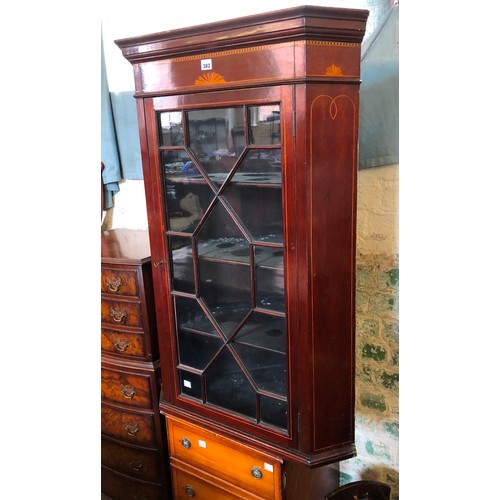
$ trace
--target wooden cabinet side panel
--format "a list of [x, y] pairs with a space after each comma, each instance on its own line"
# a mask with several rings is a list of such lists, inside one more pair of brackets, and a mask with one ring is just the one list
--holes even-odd
[[151, 262], [150, 262], [142, 267], [142, 284], [144, 292], [143, 299], [144, 319], [144, 329], [148, 339], [146, 346], [149, 352], [148, 353], [152, 360], [155, 361], [159, 359], [158, 339], [156, 313], [154, 294], [154, 287], [153, 283]]
[[354, 440], [354, 340], [356, 209], [358, 87], [353, 85], [313, 85], [308, 88], [309, 174], [309, 231], [310, 253], [309, 261], [312, 355], [312, 392], [314, 413], [312, 438], [315, 452], [344, 445]]
[[293, 462], [286, 462], [284, 466], [284, 473], [286, 477], [286, 500], [322, 499], [339, 485], [339, 468], [338, 464], [331, 464], [316, 468], [309, 468], [301, 464], [297, 464]]

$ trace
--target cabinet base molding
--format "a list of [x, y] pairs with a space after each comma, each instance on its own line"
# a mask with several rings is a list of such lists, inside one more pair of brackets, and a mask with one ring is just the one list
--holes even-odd
[[165, 400], [160, 400], [160, 414], [167, 418], [169, 416], [186, 420], [202, 427], [208, 428], [222, 435], [240, 442], [260, 450], [265, 453], [277, 453], [285, 460], [296, 463], [309, 468], [315, 468], [337, 463], [343, 460], [355, 457], [357, 453], [355, 444], [349, 443], [333, 451], [329, 450], [323, 454], [317, 454], [313, 456], [298, 453], [288, 448], [280, 448], [275, 444], [268, 444], [255, 438], [255, 436], [239, 433], [235, 428], [223, 426], [218, 423], [204, 419], [199, 415], [194, 415], [190, 413], [182, 411], [178, 407], [169, 405]]

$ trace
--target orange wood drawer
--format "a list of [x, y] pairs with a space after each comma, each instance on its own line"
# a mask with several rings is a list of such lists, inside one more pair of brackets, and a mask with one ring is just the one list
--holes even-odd
[[136, 327], [142, 327], [143, 323], [142, 319], [141, 306], [140, 302], [124, 301], [110, 300], [102, 297], [101, 304], [101, 322], [116, 325]]
[[125, 442], [141, 446], [156, 447], [156, 437], [154, 419], [153, 414], [141, 414], [117, 409], [103, 404], [101, 407], [101, 432], [105, 435], [119, 440]]
[[148, 374], [127, 373], [126, 371], [116, 371], [105, 368], [101, 368], [101, 399], [117, 403], [124, 404], [135, 407], [148, 408], [152, 408], [151, 381], [151, 376]]
[[139, 449], [102, 438], [101, 441], [101, 464], [132, 477], [144, 480], [161, 482], [162, 464], [161, 456], [159, 451]]
[[202, 478], [203, 472], [199, 471], [188, 472], [171, 464], [170, 472], [171, 470], [172, 489], [175, 500], [193, 498], [201, 500], [214, 500], [257, 499], [262, 498], [250, 494], [242, 490], [238, 490], [228, 483], [223, 483], [217, 482], [217, 485], [210, 479], [205, 480]]
[[101, 268], [101, 292], [104, 293], [116, 295], [131, 296], [139, 296], [139, 289], [137, 273], [133, 271], [117, 269], [113, 269]]
[[103, 351], [123, 356], [131, 356], [139, 358], [146, 358], [144, 340], [144, 334], [141, 332], [129, 332], [121, 331], [105, 328], [101, 328], [101, 348]]
[[175, 418], [167, 417], [170, 456], [196, 467], [236, 486], [263, 498], [270, 499], [278, 498], [281, 485], [281, 465], [282, 461], [278, 458], [261, 452], [201, 428]]
[[101, 487], [102, 493], [111, 498], [117, 500], [163, 500], [170, 499], [169, 488], [165, 485], [156, 484], [128, 478], [119, 473], [114, 472], [103, 466], [101, 468]]

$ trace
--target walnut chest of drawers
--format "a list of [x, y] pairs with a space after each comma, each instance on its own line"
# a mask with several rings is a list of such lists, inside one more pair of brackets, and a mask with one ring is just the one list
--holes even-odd
[[160, 372], [148, 232], [122, 229], [101, 232], [101, 394], [101, 461], [102, 471], [101, 490], [107, 496], [116, 500], [148, 500], [171, 499], [171, 494], [164, 423], [159, 414]]

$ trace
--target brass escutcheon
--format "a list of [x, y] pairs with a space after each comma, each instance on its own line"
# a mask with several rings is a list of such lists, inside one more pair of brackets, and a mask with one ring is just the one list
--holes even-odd
[[140, 471], [143, 469], [144, 465], [142, 462], [138, 462], [133, 460], [129, 462], [130, 467], [135, 471]]
[[113, 344], [118, 351], [123, 352], [127, 349], [129, 345], [129, 341], [128, 339], [124, 337], [119, 337], [121, 338], [115, 338], [113, 342]]
[[195, 494], [195, 489], [190, 485], [189, 484], [185, 486], [185, 492], [188, 497], [194, 497], [196, 493]]
[[135, 387], [134, 387], [131, 385], [127, 385], [121, 384], [120, 389], [121, 392], [125, 398], [129, 399], [133, 398], [136, 393]]
[[135, 436], [139, 430], [139, 425], [135, 422], [127, 422], [125, 426], [125, 430], [126, 430], [128, 435], [133, 436]]
[[117, 292], [119, 289], [123, 284], [123, 283], [120, 277], [107, 277], [106, 282], [108, 289], [112, 292]]
[[125, 309], [121, 307], [115, 307], [117, 308], [110, 307], [110, 312], [111, 316], [115, 322], [123, 322], [127, 315], [127, 313]]

